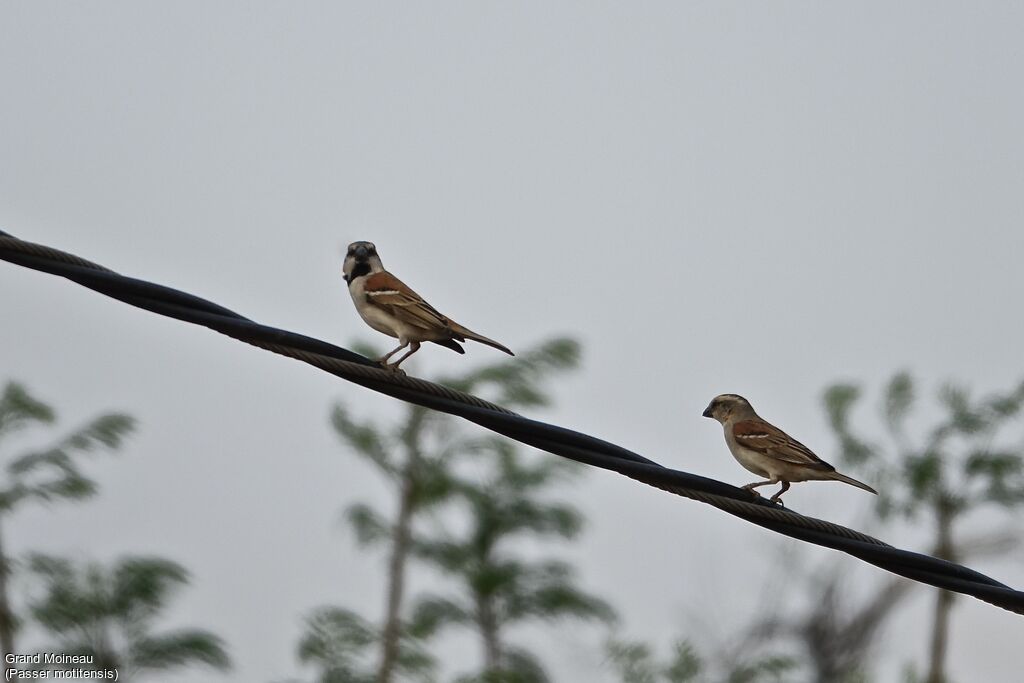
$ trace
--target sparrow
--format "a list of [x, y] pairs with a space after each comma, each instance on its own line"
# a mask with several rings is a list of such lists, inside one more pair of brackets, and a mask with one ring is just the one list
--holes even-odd
[[[376, 361], [387, 369], [397, 371], [400, 364], [419, 349], [421, 342], [434, 342], [462, 354], [466, 353], [459, 343], [468, 339], [485, 344], [511, 355], [514, 353], [498, 342], [473, 332], [441, 314], [414, 291], [384, 268], [374, 244], [366, 241], [357, 241], [349, 245], [343, 265], [343, 275], [358, 313], [371, 328], [398, 339], [401, 345]], [[393, 363], [388, 364], [388, 359], [411, 344], [410, 350]]]
[[781, 489], [769, 499], [775, 503], [790, 487], [791, 482], [799, 482], [811, 480], [834, 480], [846, 483], [876, 494], [872, 487], [836, 471], [834, 467], [821, 459], [808, 448], [759, 416], [745, 398], [735, 394], [722, 394], [714, 398], [703, 412], [703, 416], [717, 420], [723, 425], [727, 446], [735, 458], [746, 470], [769, 479], [745, 485], [741, 488], [755, 493], [757, 487], [782, 483]]

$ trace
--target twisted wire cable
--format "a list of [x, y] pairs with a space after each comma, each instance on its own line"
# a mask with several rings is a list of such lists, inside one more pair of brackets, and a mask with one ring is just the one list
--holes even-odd
[[666, 467], [618, 445], [570, 429], [533, 420], [478, 397], [439, 384], [382, 369], [375, 362], [349, 350], [304, 335], [263, 325], [210, 301], [161, 285], [129, 277], [77, 256], [47, 246], [24, 241], [0, 230], [0, 260], [65, 278], [100, 293], [139, 308], [204, 327], [249, 344], [306, 363], [361, 386], [398, 399], [460, 417], [509, 438], [562, 457], [610, 471], [673, 494], [702, 502], [759, 526], [802, 541], [841, 551], [906, 578], [977, 598], [1015, 613], [1024, 614], [1024, 594], [970, 568], [927, 555], [896, 548], [864, 533], [824, 520], [806, 516], [726, 483]]

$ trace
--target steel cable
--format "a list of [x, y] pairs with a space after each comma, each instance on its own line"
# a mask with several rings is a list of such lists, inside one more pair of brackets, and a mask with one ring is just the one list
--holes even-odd
[[373, 361], [351, 351], [314, 338], [259, 324], [226, 308], [178, 290], [123, 275], [69, 253], [18, 239], [0, 230], [0, 258], [16, 265], [64, 277], [95, 291], [151, 312], [206, 327], [260, 348], [304, 362], [339, 377], [392, 397], [460, 417], [490, 430], [539, 449], [595, 467], [613, 471], [653, 487], [709, 505], [780, 534], [844, 552], [883, 569], [920, 582], [972, 596], [1011, 611], [1024, 615], [1024, 594], [964, 566], [919, 553], [895, 548], [873, 537], [831, 522], [805, 516], [725, 483], [686, 472], [670, 469], [615, 444], [569, 429], [529, 419], [483, 399], [436, 383], [380, 369]]

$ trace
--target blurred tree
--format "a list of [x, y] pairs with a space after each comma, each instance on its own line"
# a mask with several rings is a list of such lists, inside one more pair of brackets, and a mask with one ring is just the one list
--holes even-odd
[[642, 642], [614, 639], [607, 641], [606, 649], [610, 662], [623, 683], [727, 683], [782, 683], [797, 664], [792, 658], [776, 655], [764, 655], [751, 658], [743, 652], [736, 651], [720, 657], [724, 664], [717, 667], [710, 667], [705, 658], [701, 657], [688, 640], [677, 640], [672, 647], [672, 653], [668, 661], [663, 663], [657, 662], [650, 647]]
[[[14, 635], [16, 622], [9, 594], [9, 581], [12, 563], [3, 546], [2, 526], [8, 516], [21, 505], [31, 501], [50, 502], [61, 500], [80, 500], [96, 494], [97, 485], [80, 471], [76, 458], [83, 453], [98, 449], [116, 450], [134, 426], [134, 419], [121, 413], [108, 413], [94, 419], [81, 428], [61, 437], [52, 446], [22, 453], [5, 462], [3, 479], [0, 483], [0, 645], [5, 653], [15, 653]], [[56, 420], [53, 408], [35, 398], [20, 384], [9, 381], [0, 397], [0, 441], [34, 424], [52, 424]]]
[[[417, 660], [418, 644], [402, 619], [407, 564], [416, 541], [415, 522], [422, 515], [450, 499], [457, 487], [450, 468], [453, 458], [458, 453], [478, 453], [489, 445], [489, 440], [460, 433], [453, 418], [418, 406], [406, 405], [403, 418], [393, 425], [383, 426], [372, 420], [355, 419], [340, 402], [332, 411], [332, 423], [342, 442], [364, 457], [381, 472], [395, 493], [397, 509], [391, 516], [365, 503], [354, 504], [345, 513], [363, 546], [383, 546], [388, 554], [387, 586], [383, 624], [378, 635], [359, 618], [343, 609], [318, 613], [346, 614], [346, 625], [361, 624], [372, 637], [362, 639], [363, 648], [375, 647], [380, 650], [376, 679], [381, 683], [391, 683], [403, 657]], [[579, 345], [571, 339], [557, 337], [513, 359], [487, 365], [458, 376], [438, 379], [441, 383], [462, 391], [487, 393], [497, 402], [507, 407], [534, 407], [546, 405], [549, 399], [541, 387], [554, 373], [570, 369], [578, 365]], [[353, 650], [345, 655], [347, 661], [360, 661], [362, 656]], [[328, 672], [322, 660], [306, 659], [318, 662], [324, 675]], [[366, 355], [375, 356], [374, 349], [360, 348]], [[420, 672], [429, 668], [421, 661]]]
[[[316, 666], [320, 672], [316, 683], [373, 683], [379, 678], [368, 658], [371, 646], [379, 644], [383, 634], [353, 612], [340, 608], [326, 607], [318, 610], [307, 620], [306, 631], [299, 644], [299, 658], [302, 663]], [[403, 634], [393, 670], [407, 680], [432, 681], [435, 665], [433, 658], [423, 649], [420, 642]]]
[[[965, 387], [946, 383], [937, 394], [945, 415], [918, 440], [910, 436], [907, 420], [916, 401], [915, 381], [903, 371], [889, 381], [884, 391], [881, 411], [889, 443], [887, 447], [878, 446], [855, 434], [850, 425], [850, 415], [861, 394], [859, 385], [835, 384], [825, 391], [825, 403], [831, 426], [839, 439], [843, 460], [861, 467], [874, 467], [879, 493], [877, 512], [884, 519], [898, 514], [912, 519], [925, 514], [932, 525], [932, 554], [953, 562], [964, 562], [972, 552], [998, 554], [1013, 548], [1014, 534], [997, 533], [970, 539], [959, 538], [955, 524], [979, 508], [991, 504], [1011, 509], [1024, 503], [1024, 461], [1020, 445], [1002, 445], [1001, 438], [1024, 404], [1024, 384], [1008, 392], [973, 400]], [[946, 683], [945, 664], [953, 593], [940, 590], [936, 596], [929, 647], [929, 660], [924, 683]]]
[[528, 651], [508, 645], [504, 631], [521, 622], [538, 619], [551, 620], [558, 618], [612, 620], [615, 613], [606, 602], [577, 588], [571, 567], [562, 561], [544, 560], [531, 562], [521, 559], [508, 545], [518, 539], [552, 537], [571, 539], [582, 529], [582, 515], [570, 505], [542, 500], [539, 496], [555, 484], [580, 472], [577, 464], [547, 457], [535, 464], [526, 464], [511, 441], [498, 438], [486, 439], [486, 449], [494, 453], [488, 473], [480, 483], [466, 479], [455, 482], [455, 493], [468, 510], [468, 528], [458, 537], [420, 538], [414, 547], [417, 554], [457, 581], [460, 592], [448, 595], [425, 595], [418, 598], [409, 629], [419, 637], [429, 637], [445, 626], [461, 626], [475, 630], [481, 640], [484, 668], [479, 675], [460, 678], [460, 682], [513, 683], [544, 683], [549, 680], [540, 662]]
[[747, 637], [752, 642], [772, 641], [780, 638], [794, 640], [803, 652], [799, 661], [808, 668], [808, 679], [816, 683], [862, 683], [869, 680], [868, 667], [872, 650], [881, 636], [883, 626], [912, 588], [914, 583], [901, 577], [888, 580], [866, 600], [851, 596], [843, 579], [845, 574], [836, 567], [827, 570], [817, 567], [795, 582], [786, 582], [794, 588], [791, 593], [799, 592], [807, 605], [801, 613], [785, 614], [775, 611], [752, 626]]
[[187, 572], [178, 564], [158, 558], [128, 557], [108, 568], [94, 562], [78, 568], [70, 560], [35, 554], [29, 566], [44, 585], [44, 595], [29, 606], [34, 620], [59, 639], [40, 651], [59, 652], [68, 655], [92, 655], [93, 665], [69, 664], [61, 668], [81, 668], [99, 671], [117, 669], [121, 680], [130, 681], [148, 673], [164, 672], [196, 664], [227, 670], [231, 664], [220, 639], [207, 631], [186, 629], [154, 634], [151, 627], [174, 591], [189, 582]]

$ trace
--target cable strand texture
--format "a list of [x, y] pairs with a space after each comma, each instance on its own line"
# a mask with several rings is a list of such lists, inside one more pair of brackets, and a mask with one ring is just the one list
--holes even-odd
[[16, 265], [64, 277], [95, 291], [151, 312], [206, 327], [253, 346], [303, 362], [366, 388], [398, 399], [457, 416], [533, 447], [595, 467], [613, 471], [650, 486], [709, 505], [759, 526], [809, 543], [838, 550], [906, 578], [975, 597], [1018, 614], [1024, 614], [1024, 594], [969, 568], [926, 555], [895, 548], [873, 537], [832, 522], [805, 516], [725, 483], [666, 467], [615, 444], [568, 429], [530, 419], [478, 397], [421, 379], [387, 371], [361, 355], [314, 338], [262, 325], [219, 305], [181, 291], [123, 275], [72, 254], [18, 239], [0, 230], [0, 258]]

